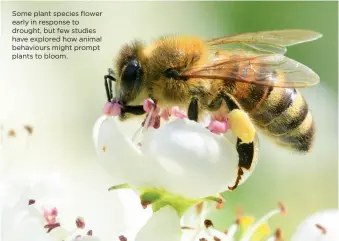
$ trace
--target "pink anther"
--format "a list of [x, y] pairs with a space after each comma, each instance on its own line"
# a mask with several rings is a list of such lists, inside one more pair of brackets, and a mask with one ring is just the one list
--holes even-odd
[[207, 128], [213, 133], [218, 134], [223, 134], [227, 132], [229, 130], [230, 126], [228, 121], [227, 120], [223, 120], [219, 121], [219, 120], [212, 119]]
[[178, 118], [182, 119], [187, 118], [187, 116], [185, 112], [181, 110], [180, 109], [178, 106], [173, 106], [175, 107], [172, 107], [171, 111], [172, 115]]
[[104, 114], [110, 116], [119, 116], [121, 113], [122, 105], [117, 102], [107, 102], [104, 107]]

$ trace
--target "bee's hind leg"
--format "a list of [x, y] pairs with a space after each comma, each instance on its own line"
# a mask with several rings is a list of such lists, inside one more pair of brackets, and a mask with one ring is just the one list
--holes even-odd
[[[251, 167], [256, 157], [255, 143], [254, 142], [246, 143], [242, 143], [241, 139], [237, 137], [236, 149], [238, 153], [239, 156], [238, 169], [237, 177], [234, 186], [228, 187], [230, 191], [236, 189], [239, 184], [244, 173], [243, 169], [250, 170]], [[231, 111], [235, 109], [240, 109], [239, 105], [235, 101], [232, 96], [231, 96], [226, 93], [222, 93], [219, 97], [212, 101], [210, 105], [209, 106], [210, 109], [217, 110], [221, 105], [222, 100], [224, 100], [230, 112]]]
[[197, 97], [193, 97], [191, 100], [191, 101], [188, 108], [188, 117], [189, 119], [197, 122], [198, 120], [199, 108], [198, 103], [198, 99]]
[[248, 143], [242, 143], [240, 139], [238, 138], [237, 137], [236, 149], [238, 153], [239, 157], [239, 161], [238, 168], [237, 178], [234, 185], [230, 187], [228, 187], [230, 191], [236, 189], [240, 182], [243, 174], [244, 174], [243, 168], [247, 170], [250, 170], [254, 161], [256, 157], [255, 150], [255, 146], [254, 142]]

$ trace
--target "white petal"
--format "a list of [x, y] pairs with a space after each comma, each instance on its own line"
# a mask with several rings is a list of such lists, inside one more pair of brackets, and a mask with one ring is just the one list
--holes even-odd
[[198, 123], [184, 119], [178, 119], [156, 130], [152, 129], [145, 133], [142, 150], [146, 157], [161, 165], [170, 175], [164, 177], [162, 173], [154, 173], [158, 179], [158, 183], [162, 182], [166, 190], [190, 197], [204, 197], [228, 190], [228, 186], [233, 185], [237, 174], [238, 156], [234, 145], [222, 136], [216, 135], [204, 128]]
[[123, 221], [128, 229], [123, 232], [122, 234], [129, 237], [130, 239], [134, 239], [137, 233], [146, 223], [152, 215], [153, 212], [150, 204], [145, 210], [142, 206], [138, 194], [134, 191], [130, 189], [123, 189], [119, 190], [116, 190], [118, 196], [122, 204], [124, 210]]
[[97, 151], [104, 166], [117, 182], [116, 184], [127, 183], [134, 185], [140, 186], [153, 183], [153, 174], [155, 167], [151, 167], [151, 162], [147, 162], [140, 151], [134, 145], [131, 141], [121, 133], [114, 119], [103, 116], [104, 117], [99, 118], [94, 127], [93, 133], [93, 137]]
[[[339, 210], [327, 210], [325, 211], [316, 213], [310, 216], [299, 225], [291, 240], [294, 241], [338, 241], [339, 239]], [[316, 227], [316, 223], [326, 229], [326, 233], [322, 233], [320, 229]]]
[[209, 202], [205, 201], [202, 205], [201, 209], [197, 211], [197, 207], [196, 205], [189, 208], [185, 211], [181, 219], [181, 226], [191, 227], [192, 228], [196, 228], [205, 227], [204, 222], [207, 218], [207, 215], [211, 212], [216, 209], [216, 203], [212, 202], [213, 201]]
[[[181, 226], [184, 226], [192, 228], [199, 228], [201, 224], [201, 218], [205, 219], [204, 218], [206, 217], [201, 217], [201, 216], [197, 211], [196, 206], [193, 206], [186, 210], [184, 214], [181, 219]], [[205, 207], [205, 202], [204, 205]]]
[[[176, 212], [173, 208], [169, 207], [165, 207], [154, 213], [152, 217], [150, 218], [146, 224], [140, 231], [137, 235], [135, 241], [179, 241], [180, 239], [180, 219]], [[129, 241], [128, 237], [127, 238]]]

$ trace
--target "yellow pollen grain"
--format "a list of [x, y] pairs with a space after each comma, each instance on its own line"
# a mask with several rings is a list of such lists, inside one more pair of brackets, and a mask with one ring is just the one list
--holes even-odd
[[102, 146], [102, 151], [105, 152], [106, 152], [106, 146], [104, 146], [106, 145]]

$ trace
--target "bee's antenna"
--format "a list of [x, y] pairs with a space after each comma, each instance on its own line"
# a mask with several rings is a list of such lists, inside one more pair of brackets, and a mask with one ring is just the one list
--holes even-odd
[[113, 98], [112, 81], [116, 81], [116, 79], [114, 77], [114, 72], [110, 67], [108, 70], [108, 75], [106, 75], [104, 76], [105, 84], [105, 88], [108, 101], [109, 103]]

